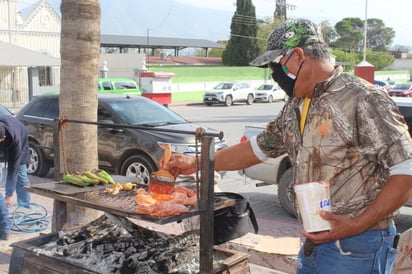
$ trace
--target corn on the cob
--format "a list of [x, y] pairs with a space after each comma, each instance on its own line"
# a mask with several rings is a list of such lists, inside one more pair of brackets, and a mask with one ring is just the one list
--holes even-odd
[[69, 183], [79, 186], [84, 187], [89, 185], [89, 183], [87, 183], [81, 180], [77, 175], [69, 174], [65, 174], [63, 177], [63, 181]]
[[96, 179], [92, 178], [90, 178], [86, 175], [83, 172], [83, 174], [78, 176], [81, 180], [90, 185], [96, 185], [100, 183], [100, 181]]
[[98, 169], [96, 171], [95, 169], [93, 173], [97, 175], [98, 177], [102, 178], [108, 182], [109, 184], [113, 184], [114, 182], [113, 178], [110, 176], [111, 175], [104, 170]]
[[92, 172], [90, 171], [85, 171], [83, 174], [92, 179], [98, 180], [99, 182], [104, 184], [108, 184], [108, 181], [103, 178], [99, 176], [98, 176]]

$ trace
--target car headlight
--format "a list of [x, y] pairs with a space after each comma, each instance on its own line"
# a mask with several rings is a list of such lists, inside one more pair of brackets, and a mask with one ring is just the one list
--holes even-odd
[[[171, 148], [173, 153], [188, 154], [194, 154], [196, 151], [196, 145], [194, 144], [181, 144], [171, 143]], [[198, 151], [200, 152], [201, 148], [199, 143]], [[159, 145], [161, 144], [163, 143], [159, 143]]]

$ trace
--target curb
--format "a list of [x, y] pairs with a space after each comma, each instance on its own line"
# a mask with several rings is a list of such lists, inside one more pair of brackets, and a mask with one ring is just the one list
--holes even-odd
[[174, 107], [183, 106], [199, 106], [204, 104], [201, 102], [174, 102], [176, 103], [172, 103], [168, 106]]

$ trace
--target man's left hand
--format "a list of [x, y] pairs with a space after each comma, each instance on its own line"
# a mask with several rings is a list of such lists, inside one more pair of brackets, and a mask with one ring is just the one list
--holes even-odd
[[13, 198], [11, 195], [10, 197], [6, 197], [5, 200], [7, 207], [11, 207], [13, 204]]

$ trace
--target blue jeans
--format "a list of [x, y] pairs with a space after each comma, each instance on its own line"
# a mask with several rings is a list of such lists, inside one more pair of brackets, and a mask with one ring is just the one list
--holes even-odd
[[[18, 206], [28, 208], [30, 208], [30, 192], [24, 189], [24, 186], [26, 186], [30, 185], [30, 182], [28, 178], [27, 169], [27, 165], [25, 164], [21, 164], [23, 165], [20, 165], [17, 171], [17, 177], [16, 190], [17, 202]], [[7, 181], [6, 183], [6, 189], [8, 188]], [[7, 174], [7, 178], [9, 178], [10, 174]]]
[[337, 241], [329, 242], [314, 246], [312, 254], [307, 257], [304, 256], [302, 247], [299, 253], [298, 260], [297, 274], [310, 274], [314, 273], [323, 274], [346, 274], [350, 273], [365, 274], [390, 274], [394, 265], [397, 253], [397, 249], [393, 248], [393, 242], [396, 231], [396, 227], [391, 224], [388, 228], [380, 230], [373, 230], [364, 232], [360, 234]]
[[9, 217], [9, 213], [4, 197], [2, 193], [0, 193], [0, 235], [9, 234], [10, 234], [11, 230], [11, 223]]

